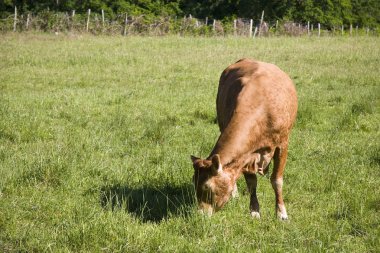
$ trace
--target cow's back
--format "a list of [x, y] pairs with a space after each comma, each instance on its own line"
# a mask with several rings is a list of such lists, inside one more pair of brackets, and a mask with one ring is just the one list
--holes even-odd
[[224, 70], [220, 78], [217, 100], [217, 112], [218, 122], [222, 135], [222, 139], [235, 138], [239, 138], [243, 139], [253, 135], [257, 142], [262, 142], [259, 138], [263, 139], [263, 143], [267, 141], [275, 143], [283, 141], [287, 137], [295, 119], [297, 110], [297, 100], [295, 88], [289, 76], [276, 66], [272, 64], [246, 59], [242, 59]]

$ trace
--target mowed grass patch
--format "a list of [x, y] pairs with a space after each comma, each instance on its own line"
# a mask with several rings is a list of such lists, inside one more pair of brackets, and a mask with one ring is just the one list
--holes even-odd
[[[380, 61], [379, 38], [370, 37], [340, 38], [270, 38], [251, 40], [242, 38], [122, 37], [23, 35], [1, 36], [0, 44], [0, 252], [63, 252], [245, 252], [377, 252], [380, 247], [380, 171], [379, 155], [380, 93], [378, 68]], [[291, 136], [288, 161], [284, 181], [284, 196], [290, 218], [288, 222], [277, 222], [274, 212], [274, 196], [268, 177], [260, 177], [258, 193], [262, 214], [260, 221], [251, 219], [248, 210], [249, 200], [243, 179], [238, 182], [240, 197], [230, 201], [224, 209], [210, 218], [197, 214], [191, 179], [193, 171], [189, 155], [207, 157], [220, 133], [216, 123], [215, 102], [219, 77], [225, 67], [244, 56], [276, 64], [290, 75], [297, 87], [299, 102], [298, 118]]]

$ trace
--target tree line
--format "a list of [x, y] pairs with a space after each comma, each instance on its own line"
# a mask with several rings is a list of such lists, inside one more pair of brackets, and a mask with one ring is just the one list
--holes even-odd
[[59, 12], [68, 12], [74, 10], [78, 13], [84, 13], [89, 9], [100, 14], [101, 10], [111, 17], [121, 13], [127, 13], [133, 16], [144, 15], [149, 17], [168, 16], [182, 16], [192, 14], [194, 17], [224, 20], [231, 20], [235, 18], [252, 18], [258, 20], [263, 10], [265, 13], [265, 19], [269, 21], [282, 20], [290, 20], [298, 22], [305, 22], [320, 23], [324, 24], [327, 28], [345, 24], [351, 24], [368, 27], [378, 27], [380, 24], [380, 0], [237, 0], [235, 1], [229, 0], [128, 0], [22, 0], [0, 0], [0, 14], [2, 18], [12, 14], [16, 5], [21, 13], [37, 13], [48, 10]]

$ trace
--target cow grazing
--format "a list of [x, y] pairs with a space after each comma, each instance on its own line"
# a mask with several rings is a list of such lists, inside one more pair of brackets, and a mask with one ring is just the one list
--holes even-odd
[[259, 203], [256, 195], [257, 179], [257, 173], [262, 175], [268, 173], [268, 166], [273, 157], [274, 162], [273, 171], [270, 178], [275, 194], [277, 217], [283, 220], [288, 218], [282, 195], [283, 177], [288, 151], [289, 135], [296, 117], [297, 109], [297, 97], [295, 88], [289, 76], [276, 66], [272, 64], [246, 59], [242, 59], [224, 70], [220, 78], [216, 103], [218, 124], [221, 133], [211, 153], [206, 160], [191, 156], [194, 169], [193, 181], [195, 185], [197, 199], [200, 210], [210, 215], [224, 206], [231, 196], [235, 196], [237, 192], [236, 182], [240, 176], [244, 174], [250, 196], [250, 210], [252, 217], [260, 218]]

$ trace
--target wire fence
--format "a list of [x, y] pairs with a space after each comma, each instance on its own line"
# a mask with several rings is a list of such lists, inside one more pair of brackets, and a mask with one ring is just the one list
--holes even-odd
[[129, 16], [126, 14], [119, 14], [108, 18], [103, 11], [100, 13], [93, 13], [89, 10], [84, 14], [76, 14], [74, 10], [70, 13], [54, 12], [48, 10], [40, 12], [37, 14], [29, 13], [17, 14], [17, 7], [14, 14], [0, 20], [0, 33], [15, 32], [25, 32], [29, 31], [61, 33], [87, 33], [95, 35], [137, 35], [160, 36], [172, 34], [199, 36], [233, 36], [252, 37], [285, 36], [356, 36], [360, 35], [375, 36], [379, 35], [377, 28], [353, 26], [352, 24], [335, 26], [328, 28], [322, 24], [318, 24], [277, 21], [271, 23], [264, 21], [264, 11], [260, 20], [246, 19], [240, 18], [228, 21], [223, 21], [205, 18], [201, 19], [195, 18], [190, 15], [179, 18], [173, 17]]

